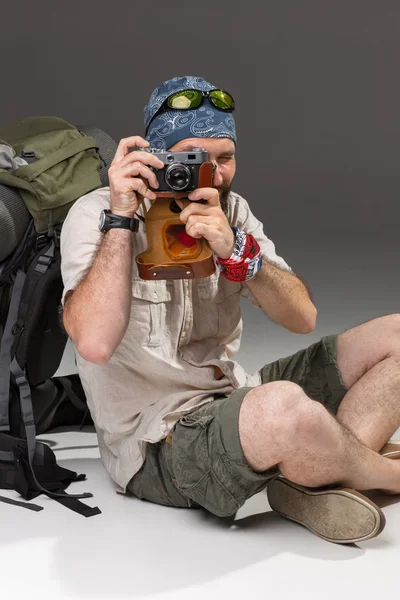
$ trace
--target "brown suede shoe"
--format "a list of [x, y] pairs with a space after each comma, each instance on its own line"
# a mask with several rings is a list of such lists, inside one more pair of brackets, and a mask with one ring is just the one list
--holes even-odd
[[333, 543], [348, 544], [364, 541], [377, 536], [383, 531], [386, 523], [385, 517], [381, 509], [368, 498], [353, 489], [336, 487], [316, 488], [308, 488], [293, 483], [279, 476], [268, 485], [267, 492], [269, 503], [272, 509], [283, 516], [304, 526], [320, 537]]
[[395, 459], [399, 459], [400, 457], [400, 441], [396, 440], [391, 440], [384, 446], [380, 452], [381, 455], [390, 458]]

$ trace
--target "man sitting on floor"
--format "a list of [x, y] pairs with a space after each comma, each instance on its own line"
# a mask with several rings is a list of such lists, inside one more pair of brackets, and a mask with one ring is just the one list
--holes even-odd
[[[306, 334], [314, 330], [317, 311], [303, 282], [275, 251], [275, 247], [245, 199], [230, 189], [235, 172], [236, 137], [233, 96], [199, 77], [176, 77], [155, 88], [145, 108], [145, 139], [136, 135], [121, 140], [109, 171], [109, 186], [87, 194], [74, 204], [63, 226], [61, 244], [62, 258], [64, 325], [76, 347], [77, 365], [97, 432], [103, 464], [122, 494], [128, 491], [142, 499], [176, 507], [203, 507], [218, 516], [234, 515], [247, 499], [267, 486], [271, 507], [330, 541], [350, 544], [376, 536], [385, 527], [384, 515], [376, 505], [355, 490], [381, 489], [391, 493], [400, 493], [400, 463], [378, 454], [400, 425], [400, 314], [377, 318], [339, 334], [328, 335], [303, 350], [265, 365], [258, 372], [248, 373], [232, 358], [239, 348], [242, 329], [239, 298], [246, 297], [274, 321], [292, 332]], [[165, 166], [154, 154], [136, 148], [148, 146], [174, 152], [204, 147], [214, 165], [213, 187], [197, 189], [187, 196], [193, 202], [179, 214], [189, 236], [206, 239], [215, 256], [216, 270], [210, 277], [191, 279], [142, 280], [134, 258], [148, 247], [143, 225], [136, 232], [135, 221], [154, 202], [158, 185], [154, 171]], [[113, 227], [107, 228], [110, 217], [103, 209], [113, 212]]]

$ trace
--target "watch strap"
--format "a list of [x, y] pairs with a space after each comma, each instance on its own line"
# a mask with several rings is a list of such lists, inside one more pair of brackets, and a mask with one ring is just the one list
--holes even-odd
[[121, 228], [130, 230], [133, 232], [137, 232], [139, 228], [139, 220], [134, 217], [128, 217], [114, 214], [110, 209], [105, 209], [104, 212], [107, 217], [107, 220], [102, 231], [106, 232], [111, 229], [117, 228]]

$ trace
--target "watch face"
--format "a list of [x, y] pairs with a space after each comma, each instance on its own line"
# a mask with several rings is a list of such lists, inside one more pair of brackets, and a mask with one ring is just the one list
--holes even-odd
[[99, 230], [102, 232], [105, 224], [105, 218], [106, 216], [104, 210], [103, 210], [100, 215]]
[[138, 220], [113, 214], [109, 209], [104, 209], [100, 214], [98, 227], [100, 231], [105, 232], [112, 228], [116, 228], [129, 229], [136, 232], [138, 231]]

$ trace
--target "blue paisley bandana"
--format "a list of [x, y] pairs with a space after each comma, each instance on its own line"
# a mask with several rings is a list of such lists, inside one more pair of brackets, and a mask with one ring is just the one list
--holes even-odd
[[232, 113], [219, 110], [205, 97], [201, 106], [195, 109], [182, 111], [173, 109], [161, 112], [151, 122], [152, 118], [165, 100], [174, 93], [187, 89], [195, 89], [206, 91], [218, 88], [201, 77], [184, 76], [186, 77], [175, 77], [164, 82], [154, 89], [149, 100], [144, 109], [144, 121], [145, 129], [150, 124], [145, 139], [149, 141], [151, 147], [166, 151], [176, 143], [187, 138], [231, 138], [236, 145], [237, 139], [234, 119]]

